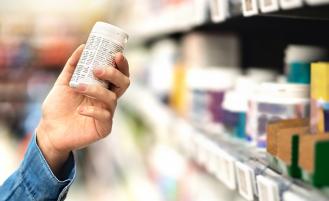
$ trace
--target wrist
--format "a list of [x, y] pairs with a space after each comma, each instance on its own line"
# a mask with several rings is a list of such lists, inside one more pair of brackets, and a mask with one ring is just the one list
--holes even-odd
[[60, 173], [62, 168], [67, 160], [69, 156], [70, 151], [68, 150], [61, 150], [56, 147], [51, 139], [51, 135], [56, 135], [56, 133], [54, 129], [46, 123], [45, 122], [41, 120], [39, 124], [36, 129], [36, 135], [37, 143], [42, 153], [53, 173], [58, 177], [60, 177]]

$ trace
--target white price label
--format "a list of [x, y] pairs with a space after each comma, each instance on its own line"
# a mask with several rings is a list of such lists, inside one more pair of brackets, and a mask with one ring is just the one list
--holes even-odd
[[208, 139], [204, 136], [201, 134], [199, 134], [196, 139], [197, 139], [197, 162], [198, 160], [199, 164], [204, 165], [208, 160], [209, 156], [208, 156], [209, 154], [207, 148], [207, 143]]
[[278, 11], [279, 9], [279, 4], [278, 0], [260, 0], [260, 8], [263, 13], [273, 12], [274, 11]]
[[185, 153], [189, 158], [193, 153], [194, 149], [195, 146], [194, 146], [192, 138], [195, 131], [186, 123], [182, 121], [178, 121], [178, 122], [174, 129], [175, 135], [176, 137], [177, 135], [177, 142], [180, 147]]
[[225, 180], [224, 179], [223, 177], [224, 167], [222, 156], [223, 156], [223, 150], [218, 146], [216, 146], [215, 148], [214, 146], [213, 153], [211, 169], [212, 168], [214, 169], [214, 173], [217, 178], [221, 181]]
[[[201, 25], [204, 24], [207, 19], [207, 12], [208, 4], [208, 0], [194, 0], [194, 6], [193, 4], [194, 10], [194, 14], [193, 16], [195, 20], [195, 24], [197, 25]], [[190, 3], [189, 1], [188, 3]], [[189, 17], [191, 17], [190, 15]]]
[[240, 195], [246, 199], [246, 200], [250, 201], [254, 200], [254, 192], [255, 178], [255, 174], [253, 169], [242, 163], [237, 161], [235, 165], [236, 165], [236, 172], [238, 184], [238, 188]]
[[209, 139], [205, 147], [207, 154], [207, 160], [205, 164], [205, 169], [206, 167], [207, 171], [214, 174], [216, 171], [217, 166], [216, 163], [216, 154], [215, 156], [216, 146], [217, 146], [216, 143], [210, 140]]
[[281, 8], [286, 9], [290, 9], [299, 8], [303, 6], [303, 4], [302, 0], [280, 0], [280, 4]]
[[259, 13], [258, 10], [258, 1], [256, 0], [242, 0], [242, 4], [243, 14], [245, 16], [250, 16], [257, 15]]
[[306, 0], [306, 3], [309, 5], [314, 6], [318, 5], [327, 4], [329, 3], [329, 0]]
[[227, 0], [210, 0], [210, 4], [211, 18], [213, 22], [222, 22], [226, 20], [229, 15], [229, 1]]
[[280, 199], [279, 192], [279, 188], [278, 183], [267, 177], [261, 176], [263, 175], [258, 175], [257, 177], [257, 181], [258, 191], [259, 201], [279, 201]]
[[231, 156], [227, 153], [224, 153], [222, 158], [223, 172], [223, 182], [228, 188], [233, 190], [236, 189], [236, 185], [235, 170], [235, 162], [236, 160]]
[[307, 200], [296, 194], [292, 192], [287, 191], [287, 193], [286, 191], [283, 195], [283, 201], [307, 201]]

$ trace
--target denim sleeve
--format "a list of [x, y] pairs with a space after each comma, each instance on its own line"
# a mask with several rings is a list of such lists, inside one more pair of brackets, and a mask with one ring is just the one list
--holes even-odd
[[69, 188], [73, 181], [75, 177], [76, 171], [74, 157], [72, 152], [69, 157], [62, 170], [63, 180], [58, 179], [53, 173], [47, 163], [42, 153], [37, 144], [36, 140], [36, 136], [34, 135], [30, 143], [24, 159], [20, 166], [5, 182], [0, 188], [0, 201], [22, 201], [20, 200], [29, 201], [60, 201], [65, 199]]

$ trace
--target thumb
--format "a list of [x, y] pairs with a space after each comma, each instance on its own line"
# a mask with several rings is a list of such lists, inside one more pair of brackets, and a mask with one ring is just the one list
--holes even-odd
[[82, 44], [75, 50], [68, 60], [58, 78], [55, 83], [55, 85], [68, 85], [71, 78], [73, 74], [77, 64], [79, 60], [83, 50], [85, 46], [86, 45]]

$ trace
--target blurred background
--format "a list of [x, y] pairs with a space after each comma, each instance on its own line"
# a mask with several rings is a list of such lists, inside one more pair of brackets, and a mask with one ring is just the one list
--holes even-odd
[[[200, 145], [199, 138], [189, 134], [195, 132], [207, 136], [215, 142], [224, 136], [229, 142], [226, 146], [238, 143], [255, 151], [261, 161], [264, 157], [264, 141], [265, 123], [271, 119], [306, 116], [303, 111], [305, 99], [309, 99], [309, 95], [302, 87], [310, 83], [310, 62], [328, 60], [329, 7], [326, 0], [299, 1], [288, 10], [280, 3], [268, 11], [257, 7], [253, 17], [247, 17], [243, 1], [235, 0], [79, 0], [1, 0], [0, 7], [0, 184], [18, 167], [40, 117], [41, 104], [71, 53], [80, 44], [86, 42], [89, 32], [96, 21], [104, 21], [118, 26], [127, 31], [130, 36], [125, 54], [130, 64], [132, 85], [120, 101], [118, 110], [115, 115], [113, 131], [108, 138], [76, 153], [78, 161], [78, 177], [66, 200], [75, 201], [93, 200], [138, 201], [232, 201], [245, 200], [229, 185], [224, 183], [211, 164], [219, 162], [204, 153], [205, 144]], [[284, 89], [288, 99], [301, 98], [290, 104], [302, 110], [278, 114], [267, 113], [263, 118], [245, 120], [247, 111], [254, 111], [250, 103], [255, 95], [269, 98], [261, 100], [266, 103], [280, 92]], [[286, 101], [278, 95], [278, 104], [286, 106]], [[260, 85], [264, 82], [270, 82], [276, 86]]]

